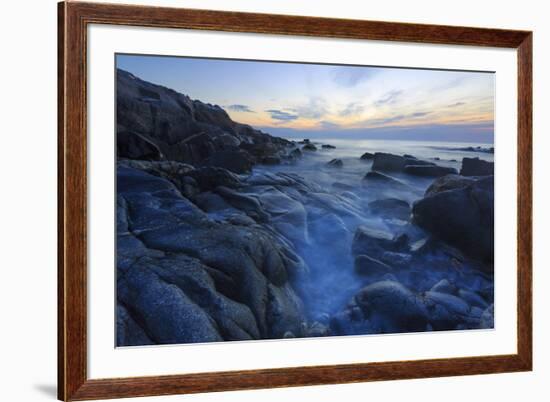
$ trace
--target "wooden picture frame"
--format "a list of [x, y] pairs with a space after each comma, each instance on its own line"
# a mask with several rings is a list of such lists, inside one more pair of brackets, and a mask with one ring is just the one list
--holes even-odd
[[[58, 396], [60, 400], [81, 400], [251, 389], [464, 375], [526, 371], [532, 368], [532, 32], [507, 30], [306, 17], [87, 3], [63, 2], [58, 4], [58, 94], [58, 312]], [[92, 23], [118, 25], [326, 37], [492, 47], [518, 49], [518, 176], [517, 293], [517, 354], [506, 355], [307, 367], [127, 378], [89, 379], [87, 375], [87, 131], [87, 106], [86, 93], [87, 71], [87, 26]]]

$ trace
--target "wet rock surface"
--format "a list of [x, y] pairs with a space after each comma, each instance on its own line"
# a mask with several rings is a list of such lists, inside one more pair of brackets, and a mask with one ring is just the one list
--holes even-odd
[[487, 263], [492, 265], [494, 250], [493, 242], [494, 234], [494, 183], [492, 175], [475, 180], [466, 186], [438, 192], [432, 192], [424, 198], [416, 202], [413, 206], [413, 214], [415, 223], [434, 234], [438, 237], [473, 257], [478, 258]]

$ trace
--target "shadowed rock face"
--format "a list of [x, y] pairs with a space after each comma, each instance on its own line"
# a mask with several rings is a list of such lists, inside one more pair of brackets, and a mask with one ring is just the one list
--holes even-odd
[[194, 165], [212, 163], [212, 166], [224, 167], [238, 173], [250, 170], [251, 165], [259, 159], [277, 155], [290, 145], [288, 141], [268, 135], [247, 125], [240, 124], [232, 121], [226, 112], [218, 106], [202, 103], [170, 89], [144, 81], [125, 71], [118, 69], [117, 74], [117, 153], [120, 158], [156, 160], [169, 160], [189, 163]]
[[478, 258], [488, 263], [493, 263], [494, 247], [493, 243], [494, 231], [494, 191], [493, 176], [475, 180], [464, 187], [465, 182], [460, 182], [457, 188], [435, 193], [431, 192], [424, 198], [416, 202], [413, 207], [414, 222], [465, 253], [473, 257]]

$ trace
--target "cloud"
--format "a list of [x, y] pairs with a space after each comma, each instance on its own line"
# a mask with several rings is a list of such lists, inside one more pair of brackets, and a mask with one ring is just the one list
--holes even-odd
[[314, 97], [309, 99], [308, 103], [303, 105], [297, 106], [293, 108], [287, 110], [292, 112], [298, 115], [303, 118], [310, 119], [320, 119], [328, 113], [328, 103], [324, 98], [320, 97]]
[[246, 105], [238, 104], [233, 104], [231, 105], [227, 105], [226, 108], [233, 111], [240, 112], [246, 112], [253, 113], [255, 112]]
[[357, 102], [350, 102], [352, 103], [348, 103], [346, 107], [342, 110], [339, 113], [340, 116], [351, 116], [361, 114], [365, 109], [364, 105], [361, 104]]
[[429, 112], [415, 112], [415, 113], [395, 115], [390, 117], [366, 120], [365, 122], [372, 126], [380, 126], [401, 121], [408, 119], [413, 119], [425, 116], [431, 113]]
[[365, 67], [353, 67], [336, 67], [332, 72], [332, 78], [335, 83], [341, 86], [349, 88], [358, 85], [358, 84], [371, 78], [377, 74], [377, 71], [371, 68]]
[[451, 108], [461, 106], [467, 104], [464, 102], [458, 102], [451, 104], [447, 105], [447, 107]]
[[283, 122], [292, 121], [297, 119], [300, 117], [296, 114], [290, 113], [286, 111], [274, 109], [270, 109], [265, 112], [269, 113], [272, 119], [277, 120]]
[[404, 91], [401, 90], [395, 90], [388, 92], [381, 98], [373, 103], [377, 106], [381, 106], [386, 105], [395, 104]]

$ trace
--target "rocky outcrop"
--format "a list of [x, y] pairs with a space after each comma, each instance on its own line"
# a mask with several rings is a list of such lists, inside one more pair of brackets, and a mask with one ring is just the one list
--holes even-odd
[[[234, 122], [221, 107], [194, 100], [171, 89], [144, 81], [130, 73], [119, 69], [117, 73], [117, 154], [119, 158], [154, 160], [171, 160], [197, 165], [206, 165], [211, 163], [215, 166], [227, 165], [228, 154], [244, 161], [232, 163], [239, 165], [237, 170], [246, 172], [245, 165], [259, 162], [265, 157], [285, 154], [290, 142], [280, 138], [273, 137], [249, 126]], [[221, 152], [225, 152], [225, 156], [215, 156]]]
[[398, 172], [402, 171], [406, 165], [406, 161], [407, 159], [401, 156], [385, 153], [378, 152], [374, 154], [372, 170], [387, 172], [392, 172], [390, 171]]
[[494, 191], [493, 176], [478, 179], [467, 185], [462, 187], [462, 182], [458, 188], [437, 192], [433, 191], [413, 205], [413, 212], [414, 222], [444, 241], [458, 248], [466, 254], [489, 264], [493, 262], [494, 247], [493, 243], [494, 229]]
[[463, 176], [483, 176], [494, 175], [494, 163], [483, 160], [477, 158], [463, 158], [462, 163], [462, 167], [460, 173]]
[[[118, 345], [140, 344], [144, 339], [151, 343], [178, 343], [269, 338], [280, 338], [288, 331], [303, 337], [303, 317], [302, 304], [291, 285], [291, 278], [303, 274], [304, 264], [291, 249], [267, 231], [246, 221], [216, 222], [181, 193], [177, 185], [177, 176], [160, 177], [123, 164], [117, 168], [117, 261], [118, 269], [117, 294], [120, 311], [118, 329]], [[196, 174], [197, 182], [202, 183], [201, 174]]]

